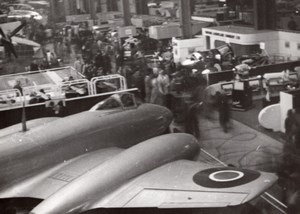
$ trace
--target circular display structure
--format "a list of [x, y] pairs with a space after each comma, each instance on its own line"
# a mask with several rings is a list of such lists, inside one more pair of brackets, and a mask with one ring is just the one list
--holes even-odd
[[222, 167], [218, 168], [213, 168], [207, 169], [200, 171], [193, 176], [193, 180], [197, 185], [210, 188], [228, 188], [237, 186], [245, 184], [255, 180], [259, 177], [260, 177], [260, 172], [244, 169], [239, 169], [231, 167]]

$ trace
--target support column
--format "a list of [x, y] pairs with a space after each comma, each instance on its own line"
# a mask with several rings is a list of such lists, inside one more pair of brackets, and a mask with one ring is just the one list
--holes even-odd
[[256, 30], [271, 29], [275, 29], [276, 27], [276, 4], [275, 0], [253, 0], [254, 20], [254, 27]]
[[266, 22], [268, 25], [267, 24], [267, 29], [275, 30], [276, 28], [276, 10], [277, 6], [276, 5], [276, 1], [274, 0], [268, 0], [270, 1], [266, 1], [267, 6], [265, 7], [267, 8], [266, 11], [267, 13]]
[[96, 20], [97, 19], [96, 14], [96, 8], [94, 0], [89, 0], [89, 9], [91, 17], [92, 20]]
[[56, 0], [50, 0], [50, 15], [49, 17], [50, 21], [54, 23], [61, 22], [65, 21], [66, 19], [65, 3], [64, 2], [60, 2]]
[[191, 15], [191, 8], [190, 6], [191, 0], [180, 0], [180, 20], [182, 32], [183, 39], [187, 39], [192, 38], [193, 35], [192, 34]]
[[146, 0], [137, 0], [136, 3], [136, 8], [137, 14], [149, 14], [149, 12], [147, 4], [148, 1]]
[[70, 7], [69, 0], [65, 0], [63, 1], [64, 3], [65, 13], [66, 15], [70, 15], [71, 8]]
[[132, 25], [131, 22], [131, 18], [130, 9], [129, 0], [122, 0], [123, 7], [124, 23], [125, 26], [129, 26]]
[[264, 20], [265, 22], [263, 13], [264, 9], [263, 8], [265, 4], [264, 5], [264, 0], [253, 0], [253, 4], [254, 20], [254, 27], [256, 30], [260, 30], [264, 29], [265, 24], [264, 22]]
[[57, 1], [54, 0], [50, 0], [50, 20], [55, 23], [56, 22], [55, 7], [56, 9], [55, 5], [56, 6], [55, 2]]
[[117, 0], [107, 0], [107, 5], [108, 11], [118, 11], [118, 7]]

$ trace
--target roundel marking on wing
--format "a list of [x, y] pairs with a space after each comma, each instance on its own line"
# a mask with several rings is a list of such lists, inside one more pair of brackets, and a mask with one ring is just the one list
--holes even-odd
[[229, 188], [245, 184], [255, 180], [260, 176], [260, 172], [244, 169], [240, 169], [229, 167], [222, 167], [218, 168], [213, 168], [207, 169], [200, 171], [193, 176], [193, 180], [197, 185], [209, 188]]
[[239, 179], [243, 177], [244, 175], [244, 173], [240, 171], [234, 170], [221, 170], [210, 174], [209, 176], [209, 180], [210, 179], [217, 182], [225, 182], [234, 181]]

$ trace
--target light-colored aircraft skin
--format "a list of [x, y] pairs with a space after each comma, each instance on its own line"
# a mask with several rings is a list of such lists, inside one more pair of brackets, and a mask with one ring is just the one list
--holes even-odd
[[18, 180], [78, 156], [101, 148], [114, 147], [127, 148], [140, 142], [163, 133], [171, 122], [172, 118], [171, 112], [166, 108], [150, 104], [143, 104], [136, 108], [124, 110], [105, 115], [100, 111], [88, 111], [52, 121], [43, 125], [34, 127], [25, 132], [17, 132], [6, 135], [0, 138], [0, 190], [8, 185], [18, 181]]
[[[0, 198], [21, 197], [33, 197], [45, 199], [33, 209], [29, 214], [50, 214], [79, 213], [98, 208], [120, 208], [147, 207], [170, 208], [190, 208], [223, 207], [239, 205], [247, 202], [255, 198], [274, 184], [277, 178], [274, 174], [261, 172], [259, 177], [247, 183], [220, 188], [202, 186], [195, 182], [193, 177], [204, 170], [218, 168], [211, 164], [192, 161], [200, 153], [199, 142], [190, 134], [180, 133], [158, 136], [142, 142], [127, 149], [109, 148], [96, 151], [71, 159], [60, 166], [51, 168], [44, 173], [39, 174], [0, 192]], [[230, 171], [240, 169], [227, 168]]]
[[125, 150], [114, 157], [106, 161], [102, 164], [94, 168], [90, 171], [67, 185], [45, 200], [32, 210], [32, 213], [37, 214], [72, 213], [78, 213], [90, 209], [91, 206], [100, 199], [104, 198], [114, 190], [121, 187], [133, 178], [170, 162], [183, 159], [192, 159], [199, 153], [199, 146], [197, 141], [193, 136], [185, 134], [170, 134], [150, 139]]
[[[49, 117], [45, 118], [40, 118], [31, 120], [26, 123], [28, 129], [31, 129], [38, 126], [45, 125], [47, 123], [48, 123], [57, 119], [59, 119], [59, 117]], [[0, 134], [0, 139], [5, 136], [6, 136], [20, 132], [21, 126], [20, 124], [17, 124], [1, 129]]]
[[[31, 210], [30, 214], [51, 214], [78, 213], [99, 208], [144, 207], [179, 208], [225, 207], [243, 204], [256, 197], [273, 185], [277, 178], [274, 174], [261, 172], [257, 178], [247, 182], [232, 185], [232, 181], [240, 181], [247, 176], [237, 169], [220, 169], [212, 164], [192, 161], [199, 155], [200, 150], [198, 141], [191, 135], [182, 133], [161, 135], [171, 123], [172, 115], [168, 109], [160, 106], [149, 104], [143, 104], [135, 108], [98, 111], [94, 107], [89, 111], [58, 119], [57, 118], [41, 120], [31, 121], [28, 132], [14, 132], [15, 128], [8, 128], [0, 139], [0, 199], [23, 198], [34, 198], [44, 200]], [[230, 187], [215, 188], [202, 186], [196, 176], [203, 171], [212, 169], [217, 171], [208, 175], [214, 179], [222, 180], [218, 183], [230, 183]], [[227, 181], [227, 175], [223, 178], [219, 171], [225, 174], [234, 173], [242, 177]]]

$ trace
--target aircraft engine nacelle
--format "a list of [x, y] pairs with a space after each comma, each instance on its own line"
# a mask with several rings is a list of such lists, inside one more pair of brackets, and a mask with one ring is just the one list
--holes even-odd
[[[192, 160], [198, 153], [200, 151], [198, 141], [191, 135], [180, 133], [175, 134], [169, 134], [149, 139], [134, 146], [124, 151], [100, 165], [84, 175], [70, 183], [41, 203], [31, 211], [36, 214], [67, 213], [71, 210], [84, 211], [89, 205], [85, 204], [86, 198], [92, 198], [96, 196], [100, 198], [105, 196], [106, 193], [123, 184], [135, 177], [170, 162], [182, 159], [188, 159]], [[78, 188], [84, 186], [85, 188], [78, 192]]]

